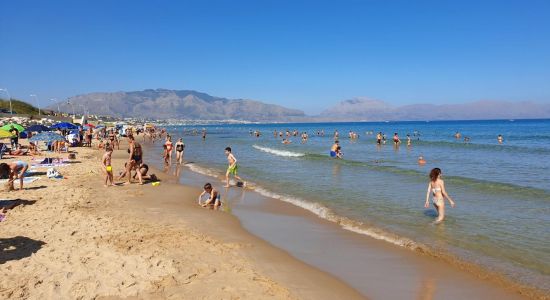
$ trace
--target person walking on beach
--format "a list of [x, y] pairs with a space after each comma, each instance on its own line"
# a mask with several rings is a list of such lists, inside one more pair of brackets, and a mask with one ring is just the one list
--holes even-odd
[[455, 207], [455, 202], [451, 198], [446, 192], [444, 182], [442, 178], [442, 174], [441, 169], [437, 168], [433, 168], [429, 174], [430, 180], [427, 191], [425, 204], [424, 207], [427, 208], [429, 207], [429, 198], [432, 193], [432, 198], [433, 204], [436, 209], [438, 213], [438, 216], [434, 223], [435, 224], [439, 224], [444, 220], [445, 216], [445, 198], [450, 202], [451, 207]]
[[243, 188], [246, 184], [238, 175], [238, 169], [237, 160], [235, 157], [232, 153], [232, 151], [231, 147], [226, 147], [225, 149], [225, 153], [227, 157], [228, 161], [228, 167], [226, 173], [226, 183], [225, 187], [230, 187], [229, 182], [229, 175], [233, 175], [236, 179], [243, 182]]
[[178, 142], [176, 144], [176, 159], [178, 164], [183, 164], [183, 160], [185, 145], [183, 142], [182, 138], [179, 138]]
[[[128, 137], [129, 148], [128, 150], [129, 156], [129, 160], [127, 166], [126, 172], [128, 177], [127, 185], [131, 183], [131, 174], [134, 169], [138, 169], [142, 163], [143, 151], [140, 144], [134, 140], [134, 136], [130, 135]], [[143, 181], [141, 174], [138, 171], [138, 176], [139, 184], [142, 185]]]
[[171, 136], [169, 135], [168, 134], [166, 139], [165, 146], [165, 155], [166, 153], [165, 161], [166, 163], [171, 164], [172, 154], [173, 144], [171, 140]]
[[19, 130], [12, 125], [9, 131], [13, 136], [10, 139], [11, 144], [13, 149], [18, 149], [19, 145], [18, 143], [19, 137]]
[[113, 181], [113, 171], [111, 162], [112, 158], [113, 146], [112, 144], [108, 144], [105, 148], [105, 152], [102, 158], [102, 162], [106, 172], [105, 182], [104, 185], [106, 187], [111, 186], [115, 186], [115, 185]]

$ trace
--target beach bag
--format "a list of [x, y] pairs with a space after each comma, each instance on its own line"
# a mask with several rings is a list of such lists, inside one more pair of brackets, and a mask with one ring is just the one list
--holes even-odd
[[54, 168], [49, 168], [47, 171], [47, 177], [50, 178], [56, 178], [60, 176], [59, 172]]

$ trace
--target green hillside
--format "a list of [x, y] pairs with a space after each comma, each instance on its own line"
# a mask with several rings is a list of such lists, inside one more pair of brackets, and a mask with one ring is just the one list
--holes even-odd
[[[22, 101], [18, 100], [12, 99], [12, 109], [14, 113], [21, 114], [38, 114], [38, 109], [32, 105]], [[8, 100], [6, 100], [0, 99], [0, 109], [3, 110], [7, 111], [9, 114], [10, 104]]]

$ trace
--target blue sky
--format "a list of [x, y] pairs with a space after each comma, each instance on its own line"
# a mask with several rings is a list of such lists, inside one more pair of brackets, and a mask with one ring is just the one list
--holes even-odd
[[99, 91], [141, 90], [148, 88], [192, 89], [223, 97], [254, 99], [301, 109], [313, 114], [341, 100], [362, 96], [381, 100], [397, 105], [416, 103], [460, 103], [485, 99], [498, 100], [550, 102], [550, 0], [505, 1], [415, 1], [407, 0], [315, 1], [33, 1], [1, 1], [0, 8], [0, 88], [8, 88], [13, 97], [31, 101], [30, 94], [37, 94], [43, 105], [50, 98], [62, 99], [78, 94]]

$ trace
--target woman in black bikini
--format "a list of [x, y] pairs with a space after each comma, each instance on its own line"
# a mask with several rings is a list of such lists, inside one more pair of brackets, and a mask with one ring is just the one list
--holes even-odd
[[128, 151], [129, 155], [129, 161], [127, 165], [127, 169], [128, 183], [129, 185], [131, 182], [131, 170], [138, 169], [137, 175], [140, 185], [143, 185], [143, 180], [138, 168], [142, 163], [143, 152], [140, 144], [134, 140], [134, 138], [131, 134], [129, 137], [128, 135], [129, 147]]
[[182, 138], [180, 138], [176, 144], [176, 160], [178, 164], [183, 164], [183, 159], [184, 153], [183, 153], [185, 146], [185, 145], [182, 140]]

